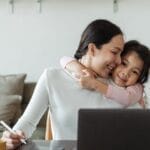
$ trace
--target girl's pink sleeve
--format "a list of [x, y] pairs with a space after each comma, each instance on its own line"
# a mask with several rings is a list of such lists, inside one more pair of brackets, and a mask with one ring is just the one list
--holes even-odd
[[134, 86], [130, 86], [126, 88], [113, 86], [111, 85], [108, 86], [108, 88], [107, 92], [106, 97], [115, 101], [127, 107], [128, 106], [136, 103], [142, 99], [143, 95], [143, 86], [140, 84], [135, 84]]
[[72, 61], [77, 60], [75, 58], [66, 56], [63, 56], [60, 60], [60, 64], [63, 69], [65, 69], [66, 65]]

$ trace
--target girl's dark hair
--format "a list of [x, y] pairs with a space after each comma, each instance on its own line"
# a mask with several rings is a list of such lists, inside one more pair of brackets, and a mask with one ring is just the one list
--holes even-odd
[[141, 73], [137, 82], [142, 83], [142, 84], [147, 81], [149, 73], [150, 63], [150, 49], [144, 45], [135, 40], [131, 40], [131, 41], [126, 42], [124, 46], [124, 49], [121, 55], [122, 56], [124, 56], [131, 52], [136, 52], [141, 60], [142, 60], [144, 64]]
[[92, 22], [88, 25], [82, 34], [80, 42], [77, 50], [74, 56], [77, 59], [83, 58], [81, 57], [86, 54], [88, 48], [88, 44], [90, 43], [94, 43], [97, 48], [100, 48], [103, 44], [107, 43], [115, 36], [120, 34], [123, 35], [122, 31], [121, 30], [118, 26], [107, 20], [104, 20], [100, 19]]

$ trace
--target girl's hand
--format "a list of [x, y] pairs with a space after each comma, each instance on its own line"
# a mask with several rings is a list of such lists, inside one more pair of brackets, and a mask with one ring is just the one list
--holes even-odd
[[83, 77], [84, 75], [87, 76], [91, 77], [92, 78], [97, 78], [98, 76], [95, 72], [90, 69], [86, 68], [88, 69], [83, 69], [82, 72]]
[[61, 66], [65, 69], [72, 74], [75, 74], [79, 76], [81, 75], [81, 77], [84, 73], [83, 69], [84, 70], [87, 70], [90, 75], [95, 77], [96, 76], [97, 76], [95, 72], [88, 68], [87, 68], [78, 61], [72, 58], [68, 57], [65, 57], [61, 59]]
[[77, 80], [81, 78], [86, 77], [97, 78], [98, 76], [95, 72], [90, 69], [82, 69], [84, 70], [80, 70], [82, 71], [77, 73], [73, 72], [72, 73], [73, 75]]
[[93, 72], [88, 71], [90, 70], [85, 69], [83, 70], [82, 71], [82, 75], [78, 75], [77, 80], [82, 88], [85, 88], [90, 90], [94, 90], [95, 84], [94, 86], [96, 79], [94, 79], [98, 76]]
[[146, 108], [145, 104], [145, 100], [143, 99], [142, 98], [139, 102], [140, 105], [145, 109]]
[[11, 133], [8, 131], [4, 131], [1, 139], [2, 140], [6, 142], [6, 146], [7, 150], [11, 150], [16, 149], [20, 144], [21, 146], [21, 142], [20, 139], [24, 139], [25, 137], [23, 132], [18, 130], [17, 132], [16, 130], [16, 134]]

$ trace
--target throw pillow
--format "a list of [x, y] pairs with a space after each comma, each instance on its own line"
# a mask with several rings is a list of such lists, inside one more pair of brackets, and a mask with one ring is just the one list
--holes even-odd
[[2, 120], [6, 122], [7, 124], [11, 126], [15, 121], [16, 119], [16, 115], [18, 115], [18, 111], [19, 111], [22, 98], [21, 96], [17, 95], [1, 95], [0, 98], [0, 120]]
[[0, 75], [0, 95], [22, 95], [23, 93], [24, 83], [25, 77], [26, 79], [26, 74], [15, 74], [13, 75]]
[[4, 120], [5, 121], [10, 125], [12, 125], [18, 118], [20, 114], [21, 106], [21, 102], [23, 93], [24, 85], [24, 81], [26, 77], [26, 74], [13, 74], [9, 75], [0, 75], [0, 119]]

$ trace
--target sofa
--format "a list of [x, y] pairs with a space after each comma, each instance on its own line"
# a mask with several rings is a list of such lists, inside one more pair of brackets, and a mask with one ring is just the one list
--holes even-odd
[[[34, 89], [36, 85], [36, 82], [25, 82], [26, 74], [12, 74], [10, 75], [0, 75], [0, 120], [3, 120], [12, 127], [17, 121], [21, 115], [24, 111], [28, 104], [33, 93]], [[36, 130], [33, 134], [31, 138], [34, 139], [44, 139], [45, 137], [45, 133], [46, 121], [47, 113], [46, 111], [44, 115], [41, 119], [38, 125]], [[0, 127], [0, 138], [2, 135], [2, 133], [4, 129], [1, 125]]]

